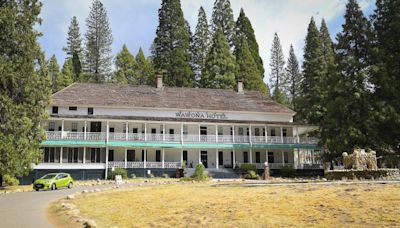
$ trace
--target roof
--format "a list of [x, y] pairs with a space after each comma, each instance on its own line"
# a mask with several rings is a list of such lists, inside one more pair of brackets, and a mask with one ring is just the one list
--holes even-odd
[[141, 85], [140, 86], [112, 84], [80, 83], [75, 83], [52, 95], [51, 105], [56, 106], [100, 106], [136, 108], [162, 108], [194, 110], [212, 110], [235, 111], [281, 113], [294, 115], [296, 113], [288, 108], [279, 104], [264, 96], [259, 91], [244, 91], [244, 93], [240, 94], [233, 90], [194, 88], [166, 87], [159, 89], [153, 87]]

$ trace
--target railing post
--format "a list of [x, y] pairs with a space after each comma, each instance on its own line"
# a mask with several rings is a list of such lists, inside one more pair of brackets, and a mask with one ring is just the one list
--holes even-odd
[[125, 154], [124, 159], [125, 165], [124, 163], [125, 170], [127, 167], [127, 148], [125, 148]]
[[201, 153], [199, 148], [198, 150], [198, 162], [200, 165], [201, 161]]
[[181, 122], [181, 129], [180, 134], [181, 132], [181, 136], [180, 139], [182, 144], [183, 142], [183, 122]]
[[198, 126], [198, 141], [199, 143], [201, 141], [201, 137], [200, 132], [201, 134], [200, 125], [199, 123]]
[[285, 165], [284, 156], [284, 151], [281, 152], [282, 160], [282, 165], [284, 166]]
[[232, 126], [232, 141], [234, 144], [235, 140], [235, 128], [233, 124]]
[[62, 164], [63, 151], [63, 147], [61, 147], [60, 150], [60, 162], [58, 163]]
[[164, 170], [165, 166], [165, 151], [164, 150], [166, 149], [162, 148], [162, 167]]
[[281, 142], [283, 145], [283, 129], [284, 128], [280, 127], [281, 138]]
[[215, 162], [216, 166], [216, 169], [219, 169], [219, 165], [218, 154], [218, 149], [216, 149], [216, 164]]
[[144, 141], [147, 141], [147, 123], [144, 123], [144, 129], [145, 127], [144, 132]]
[[165, 133], [166, 130], [165, 125], [167, 124], [163, 123], [163, 141], [165, 141], [165, 137], [166, 131]]
[[128, 141], [129, 127], [129, 123], [130, 122], [126, 121], [125, 129], [126, 133], [126, 141]]
[[296, 128], [297, 142], [298, 143], [300, 144], [300, 139], [299, 135], [298, 126]]
[[62, 119], [61, 133], [61, 139], [63, 139], [63, 138], [64, 132], [63, 134], [64, 130], [64, 119]]
[[215, 127], [216, 131], [215, 129], [216, 135], [215, 133], [216, 138], [215, 142], [218, 142], [218, 125], [215, 125]]
[[86, 162], [86, 147], [83, 147], [83, 164], [87, 163]]
[[87, 122], [85, 119], [84, 124], [84, 140], [86, 140], [87, 136], [86, 137], [87, 127]]
[[107, 129], [106, 130], [106, 142], [110, 141], [109, 140], [109, 120], [107, 120], [106, 125]]
[[264, 126], [265, 136], [265, 143], [268, 144], [268, 134], [267, 125]]
[[248, 138], [250, 145], [252, 142], [252, 138], [251, 140], [252, 134], [251, 127], [252, 127], [250, 123], [249, 128], [249, 137], [248, 135], [249, 139]]
[[106, 165], [105, 169], [106, 167], [105, 172], [105, 180], [107, 180], [108, 172], [108, 147], [106, 147]]

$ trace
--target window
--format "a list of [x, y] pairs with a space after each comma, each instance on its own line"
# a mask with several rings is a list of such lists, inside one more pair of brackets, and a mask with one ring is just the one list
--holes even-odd
[[265, 136], [265, 132], [266, 132], [264, 127], [263, 130], [263, 136]]
[[156, 134], [157, 133], [156, 128], [152, 128], [151, 130], [151, 134]]
[[287, 163], [285, 164], [289, 163], [289, 153], [288, 152], [284, 152], [284, 163]]
[[161, 151], [160, 150], [156, 150], [156, 162], [161, 162]]
[[247, 132], [246, 135], [249, 136], [249, 128], [247, 128]]
[[100, 154], [101, 149], [99, 148], [91, 148], [91, 162], [94, 163], [100, 163], [101, 159]]
[[45, 148], [44, 149], [44, 155], [43, 162], [46, 163], [52, 163], [59, 162], [59, 148], [51, 147], [47, 147]]
[[73, 132], [77, 132], [77, 127], [78, 129], [77, 123], [72, 123], [71, 130]]
[[71, 111], [76, 111], [77, 109], [77, 107], [75, 106], [70, 106], [69, 109]]
[[135, 161], [135, 150], [127, 150], [127, 161], [131, 161], [129, 162]]
[[218, 127], [218, 133], [217, 131], [218, 135], [221, 135], [219, 136], [223, 135], [223, 127], [221, 126]]
[[256, 163], [261, 163], [260, 154], [260, 152], [256, 152]]
[[52, 113], [54, 114], [58, 114], [58, 106], [53, 106], [52, 109]]
[[233, 135], [233, 128], [231, 126], [230, 131], [230, 135]]
[[248, 160], [249, 156], [248, 158], [248, 152], [243, 152], [243, 161], [244, 163], [248, 163], [249, 161]]
[[188, 126], [187, 125], [183, 125], [183, 135], [188, 135]]
[[115, 128], [114, 127], [110, 127], [109, 130], [110, 133], [114, 133], [115, 132]]
[[67, 153], [67, 159], [68, 163], [78, 163], [79, 161], [78, 162], [79, 156], [79, 148], [68, 148]]
[[221, 167], [223, 164], [223, 151], [219, 151], [218, 154], [218, 163]]
[[272, 152], [268, 152], [268, 163], [274, 163], [274, 153]]
[[138, 128], [133, 128], [132, 133], [134, 133], [134, 134], [138, 133]]
[[285, 137], [287, 136], [287, 129], [282, 129], [282, 136]]
[[187, 161], [188, 154], [186, 150], [184, 150], [183, 153], [183, 161], [185, 161], [186, 163], [187, 166]]
[[123, 133], [126, 133], [126, 127], [127, 127], [126, 123], [123, 123]]
[[[142, 162], [144, 162], [145, 154], [145, 150], [142, 150]], [[147, 158], [147, 156], [145, 157]], [[148, 159], [146, 159], [146, 160], [147, 160]]]
[[243, 128], [238, 128], [238, 135], [243, 136], [244, 132], [243, 133]]
[[271, 136], [276, 136], [276, 134], [275, 129], [271, 129]]
[[108, 161], [114, 161], [114, 150], [109, 150], [108, 153]]
[[254, 136], [260, 136], [260, 129], [258, 128], [253, 129], [255, 130], [254, 134], [256, 135]]
[[93, 107], [89, 107], [88, 110], [88, 115], [93, 115], [94, 114], [94, 110]]
[[207, 135], [207, 127], [205, 126], [201, 126], [200, 129], [200, 134], [203, 135]]
[[55, 131], [55, 122], [49, 122], [49, 129], [47, 130], [51, 131]]
[[170, 135], [174, 135], [174, 129], [169, 129], [169, 133]]

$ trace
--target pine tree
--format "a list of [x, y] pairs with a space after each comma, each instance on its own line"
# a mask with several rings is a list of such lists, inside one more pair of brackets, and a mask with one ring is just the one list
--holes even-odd
[[74, 16], [73, 16], [69, 27], [67, 41], [67, 46], [63, 48], [63, 51], [65, 51], [67, 55], [67, 58], [72, 58], [74, 54], [77, 54], [78, 56], [82, 56], [82, 39], [81, 37], [79, 25], [76, 17]]
[[137, 55], [136, 56], [137, 69], [136, 70], [137, 74], [135, 75], [137, 76], [136, 80], [139, 85], [155, 85], [155, 72], [153, 64], [151, 60], [150, 59], [146, 59], [144, 54], [142, 48], [140, 48]]
[[72, 59], [67, 59], [64, 63], [61, 73], [57, 79], [57, 85], [59, 90], [60, 90], [68, 86], [74, 82], [73, 79], [74, 78], [73, 67]]
[[188, 26], [184, 19], [181, 7], [180, 0], [163, 0], [159, 12], [159, 24], [157, 29], [152, 51], [154, 64], [156, 69], [164, 72], [164, 80], [165, 84], [171, 86], [188, 87], [193, 86], [194, 81], [193, 73], [190, 66], [190, 39], [191, 39]]
[[231, 54], [228, 42], [220, 28], [216, 33], [213, 39], [213, 44], [210, 51], [207, 56], [205, 66], [206, 67], [202, 70], [203, 74], [201, 80], [201, 87], [209, 88], [228, 89], [233, 89], [235, 85], [235, 80], [236, 64], [235, 55]]
[[76, 53], [74, 53], [72, 57], [72, 63], [73, 81], [75, 82], [79, 81], [83, 82], [85, 81], [82, 76], [82, 67], [81, 60], [78, 54]]
[[385, 153], [391, 153], [395, 152], [400, 156], [400, 94], [399, 90], [400, 86], [400, 63], [399, 65], [400, 55], [400, 2], [396, 0], [377, 0], [375, 12], [372, 16], [372, 22], [374, 26], [374, 33], [376, 38], [374, 44], [374, 51], [372, 56], [373, 68], [373, 72], [371, 80], [374, 86], [375, 90], [373, 94], [374, 118], [374, 125], [372, 128], [374, 133], [375, 143], [374, 148], [378, 151]]
[[300, 84], [302, 79], [302, 75], [299, 68], [299, 64], [292, 45], [291, 44], [289, 53], [289, 57], [287, 61], [287, 65], [285, 69], [284, 80], [284, 84], [286, 85], [284, 89], [284, 93], [289, 95], [290, 105], [291, 108], [295, 111], [297, 111], [297, 103], [298, 97], [300, 93]]
[[124, 44], [121, 51], [116, 55], [115, 64], [116, 70], [113, 77], [112, 82], [120, 84], [138, 84], [137, 80], [136, 69], [137, 68], [135, 58], [130, 52], [125, 44]]
[[323, 118], [322, 107], [321, 108], [322, 103], [320, 96], [324, 88], [320, 88], [321, 83], [320, 82], [326, 73], [324, 70], [324, 58], [321, 37], [318, 29], [313, 18], [312, 17], [308, 27], [307, 35], [305, 41], [303, 67], [303, 79], [300, 85], [300, 93], [298, 105], [297, 120], [300, 121], [312, 124], [320, 124]]
[[218, 29], [221, 29], [223, 33], [228, 41], [230, 48], [233, 52], [234, 48], [235, 38], [235, 23], [233, 15], [233, 12], [231, 7], [230, 0], [215, 0], [213, 10], [211, 22], [211, 31], [213, 36], [215, 36]]
[[88, 18], [86, 19], [87, 29], [85, 36], [85, 45], [86, 43], [85, 52], [85, 71], [90, 81], [99, 82], [104, 82], [108, 80], [111, 75], [112, 58], [111, 51], [112, 51], [111, 46], [113, 39], [106, 10], [103, 5], [99, 0], [93, 0], [90, 12]]
[[192, 66], [197, 84], [198, 86], [202, 74], [202, 70], [205, 66], [206, 57], [211, 45], [209, 26], [207, 20], [206, 14], [203, 8], [204, 7], [200, 7], [198, 15], [198, 21], [195, 33], [192, 39], [191, 49], [192, 57]]
[[256, 64], [259, 72], [260, 78], [263, 79], [264, 77], [264, 70], [262, 58], [260, 57], [259, 50], [259, 46], [256, 40], [254, 30], [249, 19], [245, 14], [243, 8], [242, 8], [239, 16], [236, 23], [236, 30], [238, 42], [240, 42], [240, 37], [244, 35], [246, 38], [247, 44], [248, 42], [249, 49]]
[[284, 79], [284, 73], [285, 75], [284, 68], [285, 62], [283, 53], [279, 38], [277, 33], [275, 33], [273, 43], [271, 50], [271, 54], [270, 65], [271, 69], [270, 78], [271, 89], [273, 89], [272, 96], [272, 98], [280, 103], [288, 104], [287, 103], [287, 97], [284, 93], [283, 89], [286, 85]]
[[58, 83], [60, 80], [61, 75], [60, 68], [55, 55], [52, 55], [52, 56], [49, 61], [48, 68], [49, 76], [51, 80], [51, 84], [52, 92], [54, 93], [60, 90], [60, 85], [59, 87]]
[[40, 24], [40, 20], [39, 16], [41, 9], [41, 3], [35, 0], [13, 1], [9, 0], [0, 2], [0, 78], [0, 181], [3, 175], [19, 176], [26, 175], [31, 169], [32, 162], [37, 163], [41, 156], [40, 143], [45, 137], [44, 131], [39, 122], [46, 117], [51, 92], [50, 82], [43, 53], [37, 40], [40, 34], [34, 28]]
[[247, 44], [247, 40], [245, 36], [241, 36], [241, 42], [236, 46], [235, 50], [236, 62], [237, 68], [236, 79], [241, 79], [244, 84], [244, 88], [248, 90], [254, 90], [259, 91], [265, 95], [269, 96], [268, 88], [258, 74], [259, 71]]

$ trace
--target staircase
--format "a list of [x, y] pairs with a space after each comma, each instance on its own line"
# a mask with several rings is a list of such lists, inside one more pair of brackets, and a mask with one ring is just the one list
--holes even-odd
[[233, 169], [225, 168], [221, 168], [217, 169], [209, 169], [207, 170], [212, 177], [212, 178], [221, 179], [239, 179], [240, 177]]

